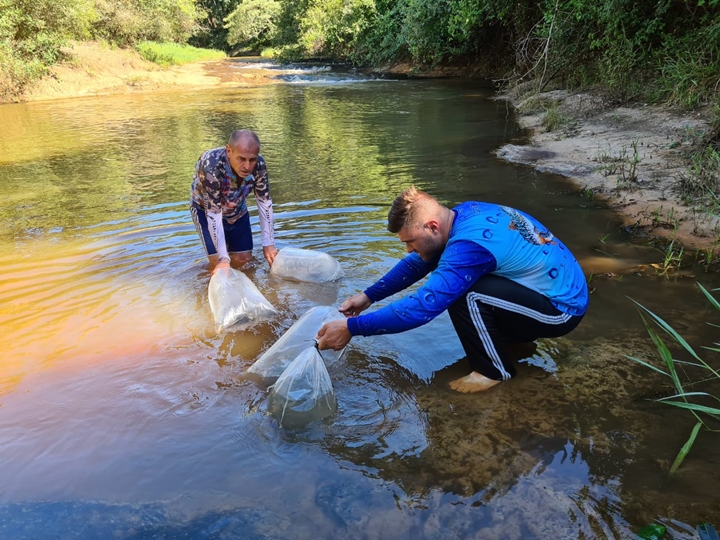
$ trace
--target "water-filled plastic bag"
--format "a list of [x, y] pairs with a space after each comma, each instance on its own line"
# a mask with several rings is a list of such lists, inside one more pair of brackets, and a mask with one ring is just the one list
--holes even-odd
[[281, 426], [288, 428], [296, 428], [303, 427], [313, 421], [327, 417], [336, 411], [337, 404], [331, 380], [324, 361], [316, 347], [312, 346], [303, 350], [288, 366], [281, 374], [274, 385], [270, 389], [268, 400], [268, 410], [278, 421]]
[[252, 323], [270, 319], [278, 312], [244, 273], [231, 268], [224, 268], [214, 272], [210, 280], [208, 288], [208, 296], [211, 309], [215, 322], [218, 333], [232, 326], [244, 323]]
[[[257, 380], [266, 385], [272, 384], [296, 357], [305, 349], [314, 344], [314, 339], [319, 329], [327, 322], [337, 319], [343, 319], [344, 315], [339, 312], [336, 307], [328, 306], [317, 306], [310, 309], [301, 317], [253, 364], [247, 370], [245, 374], [248, 378]], [[328, 367], [341, 358], [344, 350], [339, 351], [327, 350], [322, 352], [322, 357]]]
[[278, 251], [271, 268], [271, 274], [292, 281], [311, 282], [320, 283], [334, 281], [344, 276], [344, 272], [337, 261], [330, 255], [320, 251], [288, 247], [284, 247]]

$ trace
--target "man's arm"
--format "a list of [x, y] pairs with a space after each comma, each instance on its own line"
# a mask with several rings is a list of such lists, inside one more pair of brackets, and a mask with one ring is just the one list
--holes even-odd
[[329, 349], [340, 350], [349, 343], [353, 335], [360, 334], [362, 332], [351, 333], [349, 329], [351, 322], [356, 321], [360, 313], [371, 306], [372, 302], [381, 300], [415, 283], [435, 267], [436, 262], [425, 263], [417, 254], [412, 253], [401, 260], [383, 277], [365, 291], [354, 296], [344, 301], [338, 310], [349, 319], [331, 321], [322, 326], [316, 337], [319, 349]]
[[255, 178], [254, 186], [254, 190], [258, 211], [262, 245], [264, 255], [270, 265], [272, 265], [277, 254], [277, 250], [274, 246], [275, 242], [274, 237], [274, 214], [271, 195], [270, 195], [268, 175], [264, 159], [260, 158], [254, 174]]
[[210, 234], [218, 255], [218, 263], [226, 262], [229, 264], [231, 260], [227, 250], [222, 219], [222, 196], [221, 181], [214, 175], [212, 166], [206, 162], [202, 162], [197, 172], [201, 181], [204, 194], [203, 201]]
[[222, 212], [206, 212], [206, 216], [208, 221], [208, 227], [218, 255], [218, 263], [226, 262], [229, 264], [231, 260], [227, 250], [222, 221]]
[[374, 284], [364, 291], [365, 295], [374, 303], [384, 299], [403, 290], [412, 285], [424, 277], [437, 266], [437, 261], [431, 262], [424, 262], [421, 257], [415, 253], [411, 253], [398, 262], [395, 266]]
[[493, 271], [496, 267], [496, 260], [488, 250], [472, 242], [455, 242], [454, 255], [441, 257], [439, 266], [430, 276], [426, 284], [413, 293], [398, 300], [374, 312], [348, 319], [347, 326], [351, 335], [367, 336], [402, 332], [426, 324], [439, 315], [466, 292], [483, 274]]

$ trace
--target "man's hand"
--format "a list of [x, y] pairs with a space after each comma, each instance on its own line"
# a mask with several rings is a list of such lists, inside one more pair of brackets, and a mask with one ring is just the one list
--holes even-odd
[[360, 293], [344, 301], [338, 310], [347, 317], [351, 317], [356, 316], [369, 307], [372, 303], [365, 293]]
[[275, 258], [278, 252], [274, 245], [269, 246], [263, 246], [263, 252], [264, 256], [270, 266], [274, 263]]
[[347, 325], [347, 321], [343, 319], [329, 321], [321, 327], [315, 339], [318, 343], [318, 349], [322, 350], [331, 349], [338, 351], [343, 349], [349, 342], [352, 338]]
[[219, 271], [221, 271], [224, 269], [228, 269], [228, 271], [231, 267], [231, 266], [229, 261], [225, 261], [223, 260], [216, 264], [212, 271], [212, 275]]

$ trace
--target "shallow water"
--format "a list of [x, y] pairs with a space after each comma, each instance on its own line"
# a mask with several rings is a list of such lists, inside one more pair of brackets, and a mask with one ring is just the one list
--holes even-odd
[[[0, 528], [2, 538], [542, 538], [626, 538], [648, 522], [663, 521], [671, 538], [693, 538], [697, 521], [720, 523], [717, 434], [702, 431], [679, 474], [669, 479], [666, 472], [695, 422], [688, 413], [650, 401], [674, 392], [660, 377], [624, 358], [653, 353], [632, 298], [666, 318], [694, 345], [710, 345], [717, 337], [705, 321], [720, 322], [694, 284], [717, 287], [717, 278], [690, 264], [682, 278], [657, 277], [650, 264], [663, 260], [659, 251], [621, 231], [618, 218], [565, 180], [499, 161], [491, 152], [504, 143], [523, 140], [511, 113], [481, 81], [367, 79], [357, 72], [296, 67], [276, 71], [288, 85], [74, 99], [0, 106], [0, 154], [4, 190], [0, 244]], [[593, 290], [590, 312], [579, 328], [565, 339], [540, 341], [538, 353], [520, 368], [520, 377], [484, 395], [457, 395], [446, 382], [466, 372], [461, 348], [446, 315], [411, 333], [354, 340], [331, 371], [338, 412], [301, 430], [285, 430], [268, 414], [266, 389], [239, 376], [310, 307], [337, 304], [379, 278], [405, 250], [384, 227], [393, 196], [413, 182], [450, 206], [468, 199], [489, 200], [521, 208], [536, 216], [569, 246], [584, 266]], [[259, 249], [248, 275], [280, 313], [274, 320], [251, 328], [216, 335], [207, 297], [209, 273], [187, 209], [192, 168], [202, 150], [223, 144], [230, 130], [247, 126], [259, 132], [270, 174], [278, 245], [324, 250], [340, 261], [346, 276], [332, 284], [295, 283], [271, 276]], [[231, 61], [226, 69], [244, 69], [244, 63]], [[250, 217], [259, 242], [255, 208]]]

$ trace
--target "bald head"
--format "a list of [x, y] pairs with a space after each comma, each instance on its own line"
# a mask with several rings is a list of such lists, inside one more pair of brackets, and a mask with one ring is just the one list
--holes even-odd
[[246, 178], [253, 173], [258, 162], [259, 158], [260, 144], [257, 135], [250, 130], [237, 130], [231, 133], [229, 142], [226, 146], [226, 155], [229, 163], [233, 171], [241, 178]]
[[236, 130], [231, 133], [228, 145], [234, 148], [256, 149], [258, 153], [261, 145], [258, 137], [252, 130], [246, 129]]
[[404, 190], [394, 201], [388, 214], [388, 231], [397, 234], [401, 229], [416, 226], [421, 226], [428, 220], [440, 216], [445, 208], [426, 192], [418, 190], [413, 186]]

